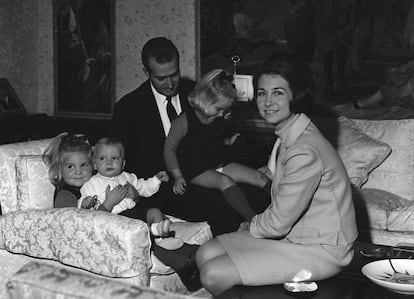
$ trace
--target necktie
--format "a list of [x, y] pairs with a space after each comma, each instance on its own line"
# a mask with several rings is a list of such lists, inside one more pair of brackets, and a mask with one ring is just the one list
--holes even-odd
[[167, 96], [166, 99], [167, 103], [166, 110], [167, 108], [167, 113], [170, 120], [171, 121], [172, 121], [178, 116], [176, 111], [173, 105], [172, 104], [171, 100], [171, 96]]

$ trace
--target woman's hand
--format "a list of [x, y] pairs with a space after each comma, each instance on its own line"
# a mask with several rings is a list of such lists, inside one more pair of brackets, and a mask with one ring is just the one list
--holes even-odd
[[110, 190], [110, 186], [108, 185], [105, 191], [106, 195], [106, 198], [103, 204], [102, 204], [108, 211], [112, 211], [113, 207], [123, 200], [128, 194], [129, 186], [130, 185], [127, 184], [123, 185], [119, 185], [115, 186], [112, 190]]
[[169, 181], [169, 177], [166, 171], [161, 171], [157, 173], [156, 176], [161, 182], [167, 182]]
[[182, 177], [177, 177], [174, 182], [173, 191], [175, 194], [179, 194], [180, 195], [184, 194], [186, 185], [186, 180], [181, 176]]
[[228, 138], [227, 138], [224, 140], [224, 144], [229, 145], [235, 144], [234, 143], [239, 136], [241, 136], [240, 133], [235, 133], [235, 134]]
[[249, 221], [245, 221], [241, 223], [238, 229], [238, 231], [249, 231], [250, 229], [250, 223]]

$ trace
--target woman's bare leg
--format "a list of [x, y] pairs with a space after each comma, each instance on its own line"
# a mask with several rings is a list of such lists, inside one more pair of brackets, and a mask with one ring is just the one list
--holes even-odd
[[218, 295], [236, 285], [242, 284], [240, 276], [235, 266], [230, 258], [226, 253], [220, 242], [216, 239], [213, 239], [202, 245], [198, 251], [196, 257], [197, 265], [200, 271], [200, 279], [203, 286], [214, 295]]

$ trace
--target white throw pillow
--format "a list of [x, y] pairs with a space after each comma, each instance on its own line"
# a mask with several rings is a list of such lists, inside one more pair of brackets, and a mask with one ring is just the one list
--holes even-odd
[[414, 119], [388, 120], [360, 120], [356, 119], [352, 121], [366, 134], [373, 138], [386, 143], [391, 147], [392, 151], [389, 157], [380, 165], [370, 173], [368, 180], [363, 188], [371, 188], [384, 190], [410, 200], [414, 200]]
[[42, 159], [42, 155], [23, 155], [17, 157], [15, 162], [17, 190], [17, 210], [32, 209], [44, 209], [53, 208], [53, 197], [55, 188], [48, 178], [48, 169]]
[[383, 162], [391, 152], [391, 148], [387, 143], [376, 140], [372, 138], [360, 130], [352, 121], [345, 117], [342, 116], [338, 118], [339, 124], [339, 128], [337, 144], [337, 151], [344, 164], [351, 183], [360, 188], [368, 179], [368, 174]]

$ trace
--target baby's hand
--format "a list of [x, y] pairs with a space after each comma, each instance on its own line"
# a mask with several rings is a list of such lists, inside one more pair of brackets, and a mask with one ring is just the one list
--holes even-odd
[[83, 199], [81, 204], [81, 208], [84, 209], [93, 209], [95, 206], [97, 202], [97, 196], [95, 195], [93, 196], [88, 196]]
[[179, 177], [175, 179], [173, 188], [173, 192], [180, 195], [184, 194], [186, 185], [186, 181], [185, 181], [184, 177]]
[[169, 177], [166, 171], [161, 171], [157, 173], [156, 176], [161, 182], [167, 182], [169, 181]]
[[139, 201], [139, 194], [135, 187], [131, 184], [128, 181], [126, 184], [128, 187], [128, 192], [126, 197], [133, 199], [134, 201], [138, 203]]
[[110, 190], [110, 186], [108, 185], [105, 191], [106, 193], [106, 199], [103, 205], [107, 210], [112, 211], [113, 207], [119, 203], [125, 198], [127, 197], [128, 193], [129, 186], [126, 184], [124, 185], [119, 185], [115, 186], [112, 190]]
[[241, 136], [240, 133], [236, 133], [230, 137], [225, 139], [224, 142], [226, 145], [230, 145], [234, 144], [234, 143], [239, 136]]

